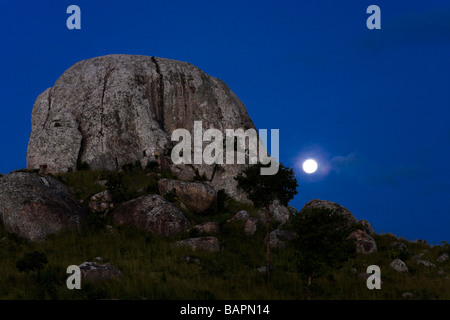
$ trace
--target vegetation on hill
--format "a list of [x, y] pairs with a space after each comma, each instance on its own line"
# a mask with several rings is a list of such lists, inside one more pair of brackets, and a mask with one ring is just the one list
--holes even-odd
[[[208, 221], [219, 222], [221, 232], [216, 235], [221, 244], [221, 250], [217, 252], [194, 251], [187, 247], [173, 246], [175, 241], [198, 235], [198, 231], [193, 230], [171, 237], [159, 237], [132, 227], [120, 227], [112, 224], [108, 216], [90, 213], [81, 232], [67, 230], [59, 234], [49, 236], [45, 242], [28, 242], [8, 232], [0, 224], [0, 299], [224, 299], [305, 299], [312, 291], [312, 299], [450, 299], [450, 259], [439, 263], [438, 258], [445, 253], [450, 254], [450, 247], [446, 242], [439, 246], [431, 246], [424, 241], [411, 242], [388, 234], [374, 235], [378, 249], [377, 253], [369, 255], [351, 254], [341, 259], [339, 264], [332, 265], [324, 258], [311, 287], [304, 280], [310, 270], [299, 269], [299, 244], [293, 243], [286, 249], [271, 248], [271, 273], [269, 281], [265, 282], [265, 274], [257, 269], [265, 265], [265, 230], [261, 224], [254, 235], [246, 235], [243, 230], [243, 222], [232, 222], [228, 221], [240, 210], [246, 210], [252, 217], [257, 217], [257, 210], [251, 206], [234, 201], [221, 192], [219, 197], [218, 212], [209, 214], [185, 213], [193, 225]], [[157, 193], [157, 181], [162, 178], [174, 178], [167, 172], [162, 172], [154, 168], [141, 168], [137, 165], [131, 165], [116, 173], [101, 172], [85, 170], [55, 176], [68, 186], [70, 191], [87, 207], [91, 196], [106, 189], [116, 192], [115, 197], [119, 203], [141, 195]], [[82, 290], [69, 290], [66, 286], [66, 270], [69, 265], [78, 265], [86, 261], [93, 261], [97, 257], [102, 257], [102, 263], [109, 263], [119, 268], [124, 276], [118, 279], [92, 282], [82, 282]], [[381, 269], [382, 290], [369, 290], [366, 285], [366, 270], [369, 265], [378, 265]], [[409, 272], [401, 273], [391, 268], [390, 263], [398, 257], [408, 265]], [[433, 263], [436, 267], [426, 267], [416, 262], [419, 258]], [[278, 227], [277, 223], [271, 222], [271, 229]], [[399, 242], [403, 243], [406, 247], [394, 245]], [[186, 258], [195, 256], [195, 261]], [[177, 202], [176, 195], [171, 201]]]

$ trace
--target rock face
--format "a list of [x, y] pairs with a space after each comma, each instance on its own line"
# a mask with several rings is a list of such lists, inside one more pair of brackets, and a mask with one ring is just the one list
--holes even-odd
[[340, 214], [346, 217], [349, 225], [354, 224], [358, 222], [357, 220], [351, 212], [346, 208], [334, 202], [324, 200], [314, 199], [303, 205], [305, 206], [301, 209], [300, 214], [304, 211], [313, 208], [324, 208], [332, 210], [338, 214]]
[[365, 231], [361, 230], [354, 230], [349, 236], [350, 239], [356, 239], [356, 252], [362, 254], [372, 254], [377, 252], [377, 246], [375, 240], [368, 234]]
[[115, 224], [122, 225], [133, 225], [139, 228], [158, 235], [169, 236], [185, 231], [190, 227], [190, 223], [184, 215], [178, 208], [158, 195], [151, 195], [147, 196], [144, 196], [131, 200], [117, 207], [113, 212], [113, 220]]
[[178, 246], [188, 246], [194, 249], [195, 250], [203, 250], [211, 252], [216, 252], [220, 251], [220, 245], [219, 240], [215, 237], [200, 237], [198, 238], [191, 238], [182, 240], [175, 243]]
[[211, 186], [205, 183], [181, 181], [177, 180], [162, 179], [158, 181], [159, 193], [163, 196], [174, 190], [178, 199], [191, 211], [196, 213], [213, 212], [217, 211], [217, 193]]
[[[224, 82], [209, 75], [189, 63], [154, 57], [125, 55], [108, 55], [78, 62], [61, 75], [52, 88], [46, 89], [37, 99], [32, 110], [32, 129], [27, 152], [27, 168], [53, 172], [64, 172], [70, 169], [77, 170], [77, 163], [87, 163], [91, 169], [102, 170], [115, 170], [128, 163], [134, 163], [137, 159], [144, 165], [170, 153], [172, 145], [171, 134], [175, 129], [184, 128], [190, 131], [193, 137], [194, 121], [202, 121], [204, 130], [214, 128], [223, 132], [227, 129], [248, 129], [254, 126], [243, 104]], [[243, 197], [238, 191], [233, 177], [241, 170], [243, 165], [223, 165], [219, 167], [207, 165], [194, 165], [200, 173], [205, 172], [217, 190], [224, 188], [227, 193], [236, 198]], [[183, 166], [178, 173], [183, 174], [183, 170], [189, 170], [188, 166]]]
[[56, 233], [61, 230], [67, 228], [79, 228], [85, 215], [84, 209], [76, 202], [63, 184], [57, 180], [47, 176], [43, 177], [36, 174], [18, 172], [7, 175], [0, 179], [0, 201], [1, 219], [4, 225], [7, 230], [32, 241], [43, 241], [48, 234]]
[[88, 281], [103, 280], [107, 280], [122, 277], [123, 275], [121, 271], [116, 267], [109, 264], [99, 264], [95, 262], [85, 262], [79, 265], [81, 272], [82, 279]]
[[105, 189], [105, 191], [98, 193], [91, 197], [89, 204], [89, 207], [93, 212], [102, 213], [107, 211], [113, 207], [113, 200], [111, 195], [109, 191]]

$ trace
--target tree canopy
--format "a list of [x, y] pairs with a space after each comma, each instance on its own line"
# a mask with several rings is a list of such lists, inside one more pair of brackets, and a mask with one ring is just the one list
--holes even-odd
[[283, 205], [287, 205], [297, 193], [298, 184], [293, 169], [285, 166], [280, 162], [278, 172], [274, 175], [261, 175], [261, 169], [264, 165], [257, 163], [248, 167], [236, 176], [235, 179], [238, 183], [238, 188], [244, 191], [247, 195], [249, 199], [253, 202], [255, 207], [263, 207], [269, 204], [275, 200], [278, 200]]

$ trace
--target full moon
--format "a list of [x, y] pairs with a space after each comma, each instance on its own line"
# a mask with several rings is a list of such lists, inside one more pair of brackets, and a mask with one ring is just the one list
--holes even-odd
[[312, 159], [309, 159], [303, 162], [303, 169], [306, 173], [311, 174], [315, 172], [316, 172], [318, 165], [316, 161]]

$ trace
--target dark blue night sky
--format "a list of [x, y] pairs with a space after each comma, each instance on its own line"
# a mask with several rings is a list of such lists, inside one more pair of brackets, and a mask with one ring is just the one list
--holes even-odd
[[[31, 110], [36, 97], [53, 84], [64, 71], [78, 61], [102, 55], [116, 53], [150, 55], [190, 62], [209, 74], [225, 81], [244, 103], [257, 128], [264, 129], [280, 129], [280, 160], [294, 168], [300, 185], [298, 195], [290, 204], [299, 209], [310, 200], [316, 198], [334, 201], [350, 209], [357, 218], [369, 220], [377, 232], [390, 232], [410, 240], [423, 239], [436, 245], [443, 240], [450, 241], [450, 102], [450, 1], [383, 1], [379, 0], [325, 1], [285, 1], [215, 1], [137, 1], [73, 0], [15, 1], [5, 0], [0, 3], [0, 30], [3, 46], [0, 55], [1, 68], [0, 87], [1, 114], [0, 121], [0, 172], [6, 173], [26, 166], [26, 152], [31, 126]], [[67, 30], [66, 25], [66, 8], [73, 3], [81, 7], [82, 30]], [[381, 8], [381, 30], [367, 30], [367, 6], [375, 4]], [[320, 167], [316, 174], [307, 175], [301, 171], [301, 162], [308, 157], [317, 159]]]

